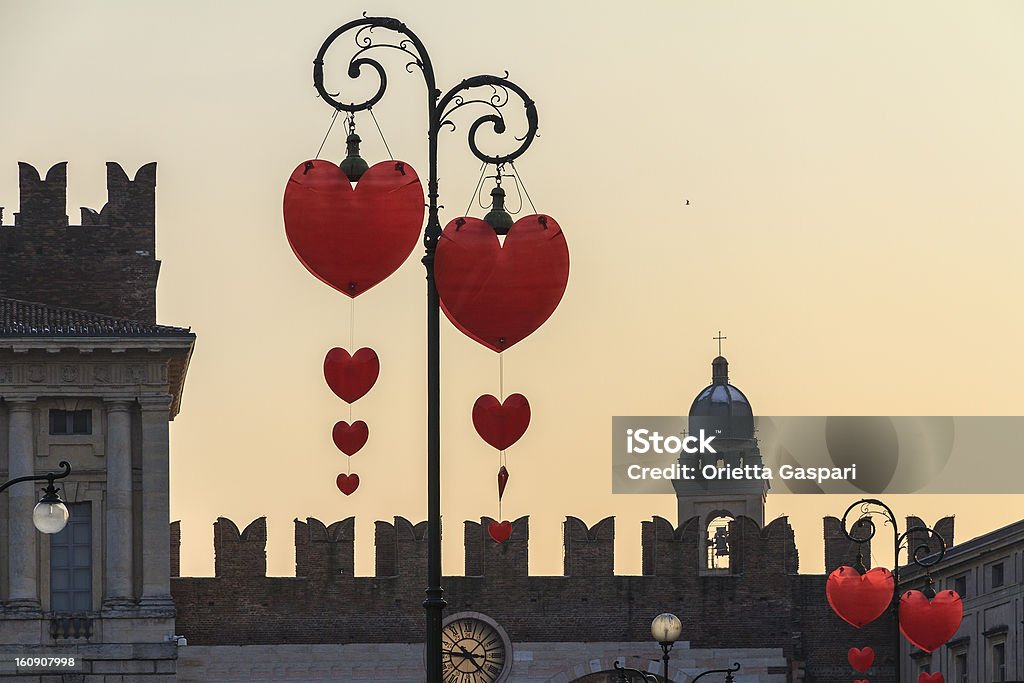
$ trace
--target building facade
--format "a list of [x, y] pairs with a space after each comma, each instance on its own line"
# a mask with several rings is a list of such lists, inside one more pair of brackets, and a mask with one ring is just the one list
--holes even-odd
[[0, 226], [0, 479], [58, 471], [61, 460], [71, 464], [73, 475], [59, 482], [71, 515], [67, 528], [52, 537], [37, 533], [31, 521], [32, 510], [40, 492], [29, 482], [12, 486], [0, 500], [0, 546], [6, 550], [0, 569], [0, 675], [27, 681], [49, 680], [33, 665], [18, 667], [14, 657], [75, 659], [75, 664], [50, 671], [88, 680], [175, 680], [175, 610], [170, 590], [169, 459], [168, 423], [179, 411], [183, 385], [195, 337], [188, 329], [156, 325], [155, 289], [159, 263], [155, 257], [155, 164], [144, 165], [130, 181], [117, 163], [107, 164], [108, 202], [100, 212], [82, 209], [82, 225], [70, 226], [66, 213], [66, 164], [55, 165], [43, 180], [31, 165], [20, 164], [21, 206], [12, 226]]

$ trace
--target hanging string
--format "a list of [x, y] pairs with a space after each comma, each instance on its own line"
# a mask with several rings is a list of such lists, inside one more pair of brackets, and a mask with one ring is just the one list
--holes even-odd
[[538, 212], [529, 193], [522, 179], [521, 175], [516, 168], [514, 161], [511, 161], [510, 164], [512, 170], [515, 174], [516, 178], [518, 179], [519, 187], [521, 187], [535, 214]]
[[464, 215], [468, 216], [473, 203], [474, 198], [478, 197], [479, 190], [482, 185], [486, 166], [486, 162], [482, 162], [480, 170], [480, 175], [476, 184], [476, 186], [467, 206], [467, 208]]
[[[350, 298], [350, 324], [349, 345], [350, 353], [354, 357], [356, 351], [354, 338], [355, 334], [355, 306], [356, 302], [354, 298]], [[349, 417], [348, 419], [350, 426], [352, 422], [352, 405], [350, 402], [348, 405], [349, 413]]]
[[331, 122], [323, 139], [318, 149], [314, 158], [319, 160], [320, 154], [329, 136], [335, 122], [341, 110], [336, 109], [332, 117]]
[[375, 117], [373, 113], [372, 108], [368, 108], [368, 110], [381, 138], [389, 157], [392, 161], [395, 158], [390, 149], [380, 126]]

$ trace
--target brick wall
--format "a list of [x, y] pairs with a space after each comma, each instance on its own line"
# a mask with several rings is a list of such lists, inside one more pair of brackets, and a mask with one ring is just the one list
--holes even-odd
[[107, 163], [108, 202], [99, 212], [82, 207], [80, 226], [70, 226], [67, 211], [67, 164], [63, 161], [49, 169], [44, 179], [31, 164], [19, 163], [20, 193], [20, 211], [14, 214], [14, 225], [0, 226], [0, 296], [78, 309], [149, 323], [156, 322], [156, 289], [159, 267], [155, 254], [155, 203], [156, 163], [143, 165], [131, 181], [118, 163]]
[[[525, 516], [515, 521], [511, 538], [500, 546], [486, 536], [487, 517], [464, 524], [467, 575], [444, 578], [448, 612], [483, 611], [503, 625], [514, 642], [648, 642], [651, 618], [667, 610], [683, 618], [684, 638], [695, 648], [781, 648], [797, 670], [806, 670], [805, 683], [853, 680], [845, 655], [850, 647], [872, 645], [881, 663], [894, 661], [890, 619], [856, 630], [839, 620], [826, 604], [823, 575], [798, 575], [793, 530], [785, 518], [776, 519], [763, 529], [747, 518], [737, 518], [731, 527], [732, 567], [729, 573], [700, 573], [697, 519], [676, 528], [660, 517], [642, 525], [644, 576], [614, 576], [614, 518], [607, 518], [592, 525], [571, 516], [563, 526], [567, 576], [529, 576], [527, 572], [529, 521]], [[423, 637], [427, 525], [396, 517], [393, 522], [376, 523], [376, 577], [352, 576], [353, 518], [327, 525], [313, 518], [295, 522], [297, 577], [265, 577], [265, 519], [257, 519], [241, 533], [232, 521], [221, 518], [215, 526], [217, 578], [172, 578], [178, 629], [194, 645], [369, 643], [420, 643]], [[868, 677], [875, 683], [891, 682], [878, 667]]]

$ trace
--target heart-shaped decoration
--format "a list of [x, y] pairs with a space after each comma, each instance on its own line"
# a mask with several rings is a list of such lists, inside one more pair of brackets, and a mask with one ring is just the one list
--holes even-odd
[[508, 471], [504, 465], [502, 465], [498, 473], [497, 478], [499, 498], [499, 502], [501, 500], [506, 487], [509, 476]]
[[522, 437], [529, 425], [531, 414], [528, 400], [521, 394], [516, 393], [507, 397], [504, 402], [499, 403], [498, 399], [492, 395], [488, 394], [479, 397], [473, 405], [472, 418], [475, 429], [484, 441], [498, 450], [507, 449]]
[[380, 368], [378, 356], [373, 349], [367, 347], [361, 348], [351, 357], [346, 349], [335, 347], [327, 353], [324, 362], [324, 376], [331, 390], [344, 401], [352, 404], [367, 393], [375, 383], [378, 377]]
[[502, 245], [492, 226], [477, 218], [458, 218], [446, 226], [438, 243], [435, 260], [435, 279], [443, 310], [452, 323], [466, 335], [498, 353], [508, 349], [540, 327], [556, 309], [565, 291], [569, 272], [569, 257], [567, 245], [560, 227], [551, 217], [535, 214], [522, 217], [512, 225]]
[[287, 238], [299, 261], [317, 278], [346, 295], [353, 298], [377, 284], [394, 272], [408, 257], [417, 244], [423, 223], [424, 195], [418, 176], [409, 164], [392, 160], [375, 164], [364, 173], [354, 189], [343, 171], [331, 161], [311, 160], [298, 165], [290, 176], [284, 195], [284, 219]]
[[869, 680], [867, 679], [855, 679], [854, 683], [869, 683]]
[[355, 492], [359, 485], [360, 481], [357, 474], [345, 474], [343, 473], [338, 475], [336, 482], [337, 486], [342, 493], [348, 496]]
[[859, 648], [853, 647], [848, 652], [848, 660], [852, 668], [859, 672], [865, 672], [870, 668], [874, 661], [875, 657], [875, 653], [871, 647]]
[[512, 524], [507, 521], [497, 522], [496, 520], [492, 520], [488, 525], [488, 533], [493, 540], [497, 543], [502, 543], [508, 539], [512, 532]]
[[874, 568], [862, 575], [856, 569], [842, 565], [830, 574], [826, 583], [826, 597], [831, 607], [840, 618], [858, 628], [872, 622], [884, 613], [891, 603], [894, 590], [894, 581], [890, 572], [883, 568]]
[[354, 455], [366, 444], [368, 437], [368, 426], [364, 421], [360, 420], [350, 425], [345, 421], [340, 421], [335, 424], [332, 431], [333, 440], [338, 449], [350, 456]]
[[955, 634], [961, 623], [963, 616], [962, 600], [956, 592], [951, 590], [941, 591], [930, 601], [921, 591], [908, 591], [901, 597], [899, 605], [899, 621], [900, 629], [906, 639], [924, 651], [931, 652], [945, 643]]
[[944, 683], [944, 675], [940, 672], [929, 673], [927, 672], [921, 672], [918, 677], [918, 683]]

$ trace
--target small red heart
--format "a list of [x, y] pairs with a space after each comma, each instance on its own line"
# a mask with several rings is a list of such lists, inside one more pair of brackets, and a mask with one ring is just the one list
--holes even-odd
[[872, 665], [875, 657], [875, 653], [871, 647], [859, 648], [853, 647], [848, 652], [848, 660], [852, 668], [859, 672], [866, 672]]
[[944, 683], [944, 675], [940, 672], [931, 673], [923, 672], [919, 674], [918, 683]]
[[842, 565], [830, 574], [826, 583], [826, 596], [829, 604], [838, 616], [852, 625], [859, 628], [873, 621], [883, 614], [891, 603], [894, 590], [894, 581], [890, 572], [883, 568], [874, 568], [862, 575], [856, 569]]
[[366, 444], [368, 437], [368, 426], [364, 421], [360, 420], [350, 425], [345, 421], [340, 421], [335, 424], [332, 432], [333, 440], [338, 449], [350, 456], [355, 454]]
[[962, 600], [956, 592], [951, 590], [941, 591], [931, 601], [920, 591], [912, 590], [905, 593], [899, 601], [899, 625], [901, 631], [908, 641], [927, 652], [933, 651], [948, 641], [957, 631], [962, 621], [963, 615]]
[[492, 520], [488, 526], [488, 533], [493, 540], [498, 543], [502, 543], [508, 539], [512, 532], [512, 524], [507, 521], [497, 522], [496, 520]]
[[422, 186], [413, 168], [404, 162], [389, 161], [375, 164], [364, 173], [354, 189], [346, 176], [337, 165], [325, 160], [310, 160], [298, 165], [291, 175], [284, 194], [284, 220], [287, 239], [298, 259], [317, 278], [346, 295], [353, 298], [385, 279], [405, 261], [416, 246], [423, 223], [424, 201]]
[[868, 679], [857, 679], [853, 682], [856, 683], [869, 683]]
[[472, 412], [472, 419], [477, 432], [488, 444], [499, 450], [507, 449], [522, 437], [529, 425], [531, 414], [529, 403], [525, 396], [517, 393], [507, 397], [503, 403], [499, 403], [497, 398], [489, 394], [480, 396], [475, 403]]
[[569, 271], [569, 253], [563, 233], [552, 217], [533, 214], [521, 218], [512, 225], [502, 244], [490, 224], [475, 218], [457, 218], [446, 226], [436, 249], [435, 278], [442, 309], [455, 326], [472, 339], [498, 352], [509, 348], [529, 335], [543, 324], [556, 309], [566, 289]]
[[337, 486], [341, 492], [347, 496], [355, 492], [359, 485], [360, 481], [357, 474], [348, 475], [343, 473], [338, 475], [336, 482]]
[[380, 368], [378, 356], [373, 349], [367, 347], [361, 348], [351, 357], [346, 349], [335, 347], [327, 353], [324, 362], [324, 376], [329, 386], [337, 396], [348, 403], [353, 403], [367, 393], [374, 385], [378, 377]]
[[497, 476], [498, 485], [499, 501], [501, 500], [509, 477], [508, 469], [503, 465], [500, 469]]

